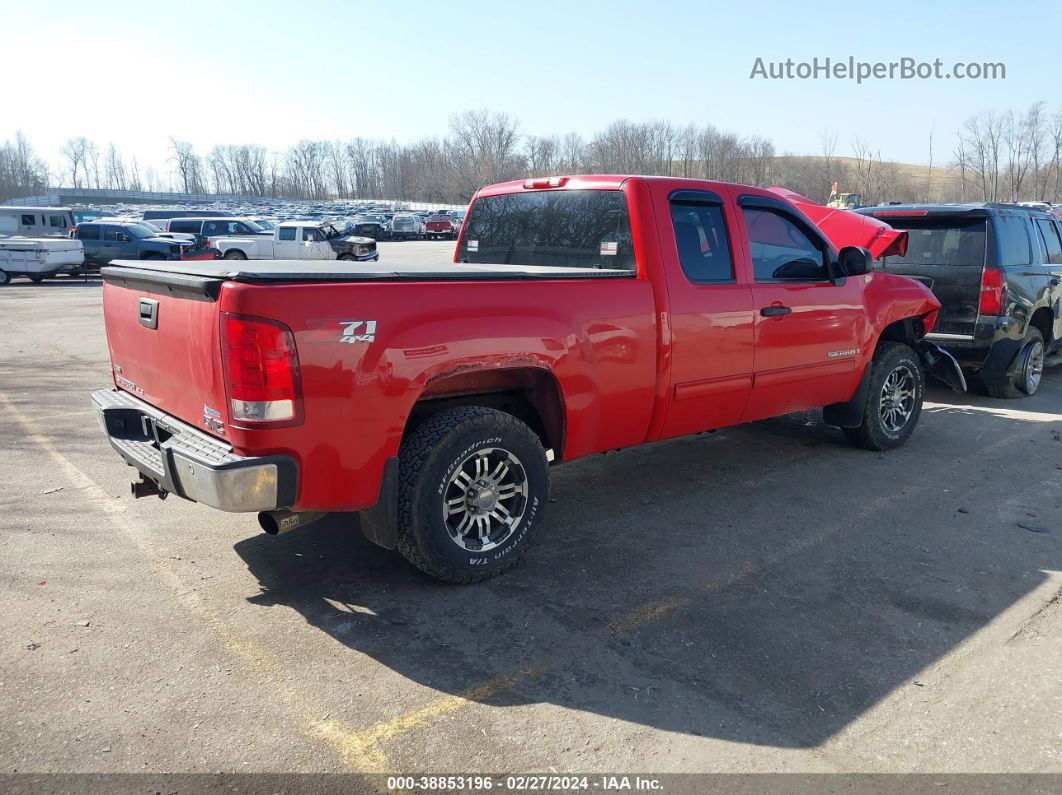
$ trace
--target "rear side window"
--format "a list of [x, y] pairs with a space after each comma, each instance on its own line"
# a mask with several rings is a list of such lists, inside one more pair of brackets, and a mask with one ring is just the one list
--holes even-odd
[[[458, 254], [458, 261], [472, 263], [591, 268], [635, 271], [635, 265], [626, 197], [619, 191], [591, 190], [560, 190], [556, 191], [531, 191], [481, 198], [474, 203], [468, 215]], [[431, 220], [452, 221], [449, 216], [434, 216]]]
[[825, 254], [818, 242], [814, 240], [792, 220], [780, 212], [764, 208], [746, 207], [742, 210], [749, 240], [756, 281], [820, 281], [826, 279]]
[[1060, 240], [1058, 226], [1055, 222], [1045, 219], [1038, 219], [1037, 224], [1042, 235], [1047, 254], [1046, 261], [1050, 264], [1062, 264], [1062, 240]]
[[296, 227], [283, 227], [278, 230], [278, 239], [282, 241], [294, 241], [296, 238]]
[[1030, 265], [1032, 260], [1031, 248], [1026, 218], [1006, 213], [1002, 213], [995, 218], [995, 229], [998, 239], [999, 265], [1003, 267]]
[[671, 215], [679, 261], [686, 276], [693, 283], [725, 282], [733, 280], [733, 267], [729, 243], [724, 221], [722, 208], [719, 204], [699, 203], [682, 201], [671, 203]]
[[21, 224], [25, 226], [32, 226], [36, 225], [36, 216], [32, 214], [21, 214]]
[[86, 225], [82, 224], [77, 227], [77, 238], [81, 240], [100, 240], [100, 233], [101, 227], [97, 225]]

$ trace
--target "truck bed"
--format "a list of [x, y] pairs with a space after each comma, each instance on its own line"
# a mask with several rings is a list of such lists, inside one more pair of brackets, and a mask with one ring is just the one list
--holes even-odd
[[116, 260], [102, 270], [104, 278], [133, 278], [143, 282], [165, 282], [170, 274], [220, 280], [254, 283], [303, 281], [310, 282], [442, 281], [461, 280], [488, 281], [509, 280], [633, 278], [637, 275], [633, 271], [541, 266], [451, 264], [429, 265], [425, 264], [353, 263], [342, 261], [302, 260], [221, 260], [188, 262], [170, 261]]

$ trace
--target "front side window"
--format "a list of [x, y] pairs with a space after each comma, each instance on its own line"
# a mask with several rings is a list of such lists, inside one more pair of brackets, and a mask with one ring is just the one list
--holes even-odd
[[[458, 253], [458, 261], [471, 263], [590, 268], [632, 271], [636, 270], [626, 197], [618, 190], [546, 190], [521, 192], [481, 198], [475, 201], [468, 214]], [[436, 216], [429, 220], [454, 221], [450, 216]]]
[[818, 241], [813, 240], [802, 228], [784, 214], [770, 209], [747, 207], [742, 209], [748, 236], [756, 281], [826, 281], [825, 254]]
[[105, 227], [104, 237], [104, 241], [121, 242], [124, 232], [123, 228], [112, 226]]
[[283, 227], [279, 229], [278, 238], [281, 241], [294, 241], [296, 238], [296, 227]]
[[321, 233], [315, 228], [303, 228], [303, 240], [307, 242], [319, 242], [323, 240]]
[[732, 280], [734, 275], [731, 254], [721, 205], [682, 201], [674, 201], [671, 205], [671, 215], [679, 261], [686, 276], [693, 283], [723, 282]]
[[51, 215], [49, 218], [49, 227], [62, 229], [67, 227], [66, 219], [60, 215]]

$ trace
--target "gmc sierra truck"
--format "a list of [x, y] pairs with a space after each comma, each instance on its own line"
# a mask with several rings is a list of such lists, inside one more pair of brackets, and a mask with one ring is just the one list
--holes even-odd
[[[860, 246], [836, 246], [792, 202], [773, 192], [744, 186], [675, 178], [584, 176], [514, 182], [482, 188], [472, 201], [452, 265], [398, 265], [294, 262], [130, 263], [103, 269], [105, 318], [114, 387], [93, 393], [94, 408], [114, 449], [141, 474], [134, 495], [176, 495], [227, 511], [256, 512], [267, 533], [285, 532], [331, 512], [360, 511], [362, 532], [436, 578], [452, 582], [477, 582], [507, 569], [523, 553], [549, 506], [549, 466], [610, 450], [818, 407], [855, 444], [874, 450], [892, 449], [908, 440], [920, 418], [926, 370], [960, 390], [966, 388], [956, 362], [924, 339], [940, 305], [926, 286], [909, 278], [871, 270], [871, 252]], [[877, 235], [884, 223], [853, 216], [856, 232]]]

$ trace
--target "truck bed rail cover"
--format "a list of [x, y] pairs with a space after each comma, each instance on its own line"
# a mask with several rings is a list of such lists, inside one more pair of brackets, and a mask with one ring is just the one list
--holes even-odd
[[349, 282], [388, 281], [512, 280], [555, 279], [636, 278], [635, 271], [569, 267], [465, 264], [389, 264], [374, 262], [353, 264], [345, 261], [267, 260], [164, 261], [116, 260], [102, 270], [104, 279], [130, 277], [134, 270], [146, 274], [170, 274], [244, 282], [339, 281]]

